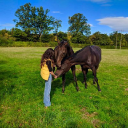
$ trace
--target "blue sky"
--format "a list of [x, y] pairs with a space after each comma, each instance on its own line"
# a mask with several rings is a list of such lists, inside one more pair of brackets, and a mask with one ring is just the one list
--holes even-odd
[[15, 16], [15, 12], [20, 6], [25, 4], [29, 2], [33, 5], [32, 6], [40, 7], [41, 5], [44, 9], [48, 9], [51, 11], [47, 14], [50, 16], [54, 16], [57, 19], [62, 20], [62, 27], [58, 30], [65, 32], [67, 32], [69, 26], [68, 22], [68, 18], [70, 15], [70, 17], [74, 15], [76, 13], [81, 13], [88, 19], [87, 23], [91, 25], [91, 34], [93, 34], [95, 32], [99, 31], [102, 33], [110, 34], [111, 33], [116, 30], [120, 31], [124, 33], [128, 33], [128, 0], [0, 0], [0, 30], [3, 29], [10, 29], [13, 27], [15, 27], [15, 22], [14, 24], [13, 19], [17, 18]]

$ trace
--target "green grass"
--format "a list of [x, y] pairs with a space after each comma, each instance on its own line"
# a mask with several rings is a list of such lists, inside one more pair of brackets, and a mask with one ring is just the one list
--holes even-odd
[[[62, 82], [61, 78], [57, 78], [52, 82], [51, 99], [52, 106], [47, 109], [44, 109], [43, 101], [44, 83], [40, 75], [40, 60], [43, 53], [47, 48], [36, 47], [32, 48], [31, 47], [27, 48], [20, 47], [4, 48], [0, 47], [0, 106], [0, 127], [5, 128], [19, 128], [17, 127], [26, 128], [128, 128], [128, 50], [118, 50], [102, 49], [102, 60], [98, 69], [97, 74], [99, 81], [100, 86], [102, 91], [98, 92], [96, 85], [93, 85], [93, 79], [92, 72], [89, 70], [87, 77], [88, 88], [86, 90], [83, 82], [83, 76], [79, 65], [77, 67], [76, 73], [78, 81], [78, 85], [80, 90], [78, 93], [75, 88], [75, 84], [73, 81], [73, 77], [71, 71], [68, 72], [66, 76], [66, 83], [65, 92], [66, 93], [62, 94]], [[74, 48], [75, 52], [79, 48]]]

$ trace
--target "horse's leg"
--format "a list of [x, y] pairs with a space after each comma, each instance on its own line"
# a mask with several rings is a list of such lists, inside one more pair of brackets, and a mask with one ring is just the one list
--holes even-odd
[[[86, 76], [88, 72], [88, 68], [85, 68], [86, 74]], [[84, 77], [83, 83], [85, 83], [84, 72], [83, 74], [83, 79]], [[83, 72], [83, 68], [82, 70], [83, 66], [81, 64], [82, 73]]]
[[98, 78], [96, 76], [96, 68], [94, 66], [92, 69], [94, 77], [94, 79], [97, 84], [98, 91], [101, 91], [100, 87], [98, 83]]
[[[95, 79], [93, 79], [93, 84], [95, 84]], [[94, 77], [94, 72], [93, 75]]]
[[86, 77], [88, 70], [89, 69], [85, 68], [81, 65], [82, 70], [84, 78], [85, 88], [87, 88], [87, 82], [86, 84], [87, 77]]
[[[93, 79], [93, 83], [94, 85], [96, 81], [94, 80], [96, 79]], [[97, 72], [98, 66], [95, 67], [95, 68]], [[93, 75], [94, 77], [94, 72]]]
[[65, 74], [63, 74], [62, 77], [62, 93], [64, 93], [65, 89]]
[[71, 67], [72, 72], [73, 74], [74, 80], [76, 84], [76, 90], [79, 91], [79, 88], [77, 83], [77, 79], [75, 73], [75, 65]]

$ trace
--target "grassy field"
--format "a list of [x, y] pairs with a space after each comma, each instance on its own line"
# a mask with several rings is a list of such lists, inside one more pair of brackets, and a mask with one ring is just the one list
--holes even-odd
[[[97, 74], [99, 82], [101, 88], [101, 92], [98, 92], [96, 85], [93, 85], [93, 79], [92, 72], [89, 70], [87, 77], [88, 88], [86, 90], [83, 83], [83, 76], [81, 71], [80, 66], [77, 66], [76, 73], [78, 81], [78, 84], [80, 91], [76, 92], [75, 85], [71, 71], [68, 72], [66, 76], [66, 83], [65, 92], [66, 93], [62, 94], [62, 82], [61, 77], [56, 79], [52, 82], [51, 99], [52, 106], [47, 109], [44, 109], [43, 101], [44, 83], [40, 75], [40, 60], [43, 53], [47, 48], [36, 47], [30, 48], [17, 47], [7, 48], [2, 48], [1, 46], [0, 51], [0, 114], [0, 127], [3, 128], [67, 128], [128, 128], [128, 50], [116, 50], [102, 49], [102, 60], [98, 69]], [[78, 50], [77, 48], [74, 48], [74, 52]]]

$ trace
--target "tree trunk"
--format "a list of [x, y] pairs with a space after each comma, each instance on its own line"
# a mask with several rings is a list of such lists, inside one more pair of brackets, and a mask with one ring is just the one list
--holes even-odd
[[39, 36], [39, 40], [41, 43], [41, 38], [42, 34], [40, 32]]
[[121, 33], [120, 45], [120, 50], [121, 48], [122, 39], [122, 35]]
[[116, 50], [117, 48], [117, 32], [116, 34]]

